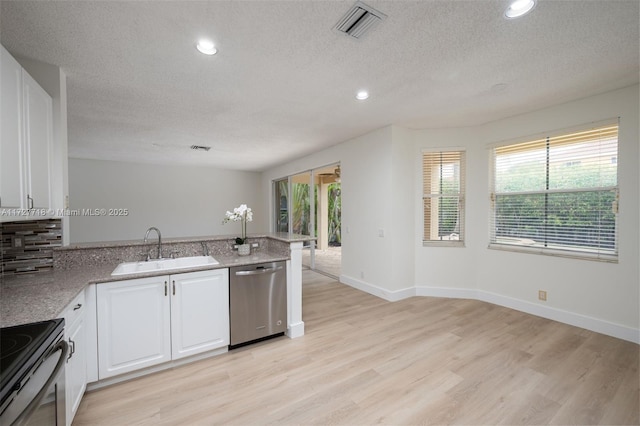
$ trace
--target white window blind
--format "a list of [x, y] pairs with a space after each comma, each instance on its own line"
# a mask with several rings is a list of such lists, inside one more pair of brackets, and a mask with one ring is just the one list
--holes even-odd
[[493, 167], [491, 205], [490, 243], [493, 248], [527, 248], [547, 254], [569, 255], [580, 257], [596, 257], [611, 261], [617, 256], [617, 229], [616, 225], [618, 202], [617, 164], [618, 154], [618, 122], [557, 136], [541, 138], [527, 142], [498, 147], [492, 150]]
[[462, 245], [464, 240], [464, 191], [465, 151], [440, 151], [438, 152], [423, 152], [423, 204], [424, 218], [423, 243], [427, 245], [433, 243], [440, 245]]

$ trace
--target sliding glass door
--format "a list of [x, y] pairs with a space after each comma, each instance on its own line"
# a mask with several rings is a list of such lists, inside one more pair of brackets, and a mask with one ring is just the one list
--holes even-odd
[[328, 274], [336, 278], [340, 276], [341, 264], [341, 211], [340, 164], [335, 164], [304, 172], [274, 181], [274, 227], [277, 232], [288, 232], [316, 237], [317, 241], [305, 243], [303, 254], [303, 265]]
[[291, 177], [291, 228], [292, 232], [297, 234], [315, 236], [315, 229], [313, 228], [312, 213], [312, 208], [314, 201], [311, 197], [311, 178], [312, 172], [305, 172]]
[[275, 232], [289, 232], [289, 181], [288, 177], [274, 182], [274, 204], [275, 210], [274, 214], [275, 222]]

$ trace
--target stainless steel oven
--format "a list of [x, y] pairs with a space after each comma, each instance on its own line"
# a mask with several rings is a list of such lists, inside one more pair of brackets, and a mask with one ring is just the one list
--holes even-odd
[[0, 425], [50, 425], [65, 426], [66, 421], [65, 406], [64, 368], [68, 355], [68, 346], [63, 337], [64, 327], [64, 319], [45, 321], [0, 329], [1, 344], [0, 349]]

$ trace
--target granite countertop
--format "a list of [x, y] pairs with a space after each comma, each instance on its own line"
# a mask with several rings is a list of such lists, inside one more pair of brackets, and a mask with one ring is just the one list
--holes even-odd
[[91, 265], [68, 269], [54, 269], [50, 272], [31, 274], [7, 276], [2, 277], [0, 284], [0, 327], [5, 327], [61, 317], [64, 310], [73, 299], [90, 284], [107, 282], [162, 275], [167, 275], [171, 273], [182, 273], [224, 268], [265, 262], [289, 260], [286, 256], [272, 254], [267, 252], [244, 256], [240, 256], [236, 254], [223, 256], [216, 255], [219, 265], [159, 272], [123, 275], [112, 277], [111, 273], [118, 264]]
[[[100, 248], [123, 247], [147, 245], [141, 238], [137, 240], [111, 241], [101, 242], [73, 243], [67, 246], [56, 248], [56, 251], [74, 250], [83, 249]], [[313, 241], [317, 238], [306, 235], [282, 232], [282, 233], [249, 234], [247, 238], [269, 238], [287, 243]], [[188, 243], [204, 241], [214, 241], [236, 239], [234, 235], [218, 235], [214, 236], [182, 237], [162, 238], [163, 244], [168, 243]], [[154, 238], [151, 243], [155, 242]]]

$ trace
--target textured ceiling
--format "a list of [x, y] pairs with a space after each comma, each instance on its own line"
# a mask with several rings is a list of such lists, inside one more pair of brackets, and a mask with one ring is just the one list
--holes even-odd
[[[532, 13], [515, 21], [502, 18], [508, 1], [364, 1], [389, 17], [359, 41], [336, 32], [333, 27], [355, 1], [24, 1], [2, 1], [0, 11], [0, 42], [15, 55], [59, 65], [68, 75], [69, 157], [161, 163], [205, 164], [225, 168], [259, 171], [390, 124], [414, 128], [471, 126], [634, 84], [639, 80], [639, 1], [540, 1]], [[219, 54], [202, 56], [193, 46], [204, 35], [214, 40]], [[372, 95], [365, 103], [354, 100], [355, 92], [366, 87]], [[190, 145], [212, 146], [209, 152], [191, 151]]]

